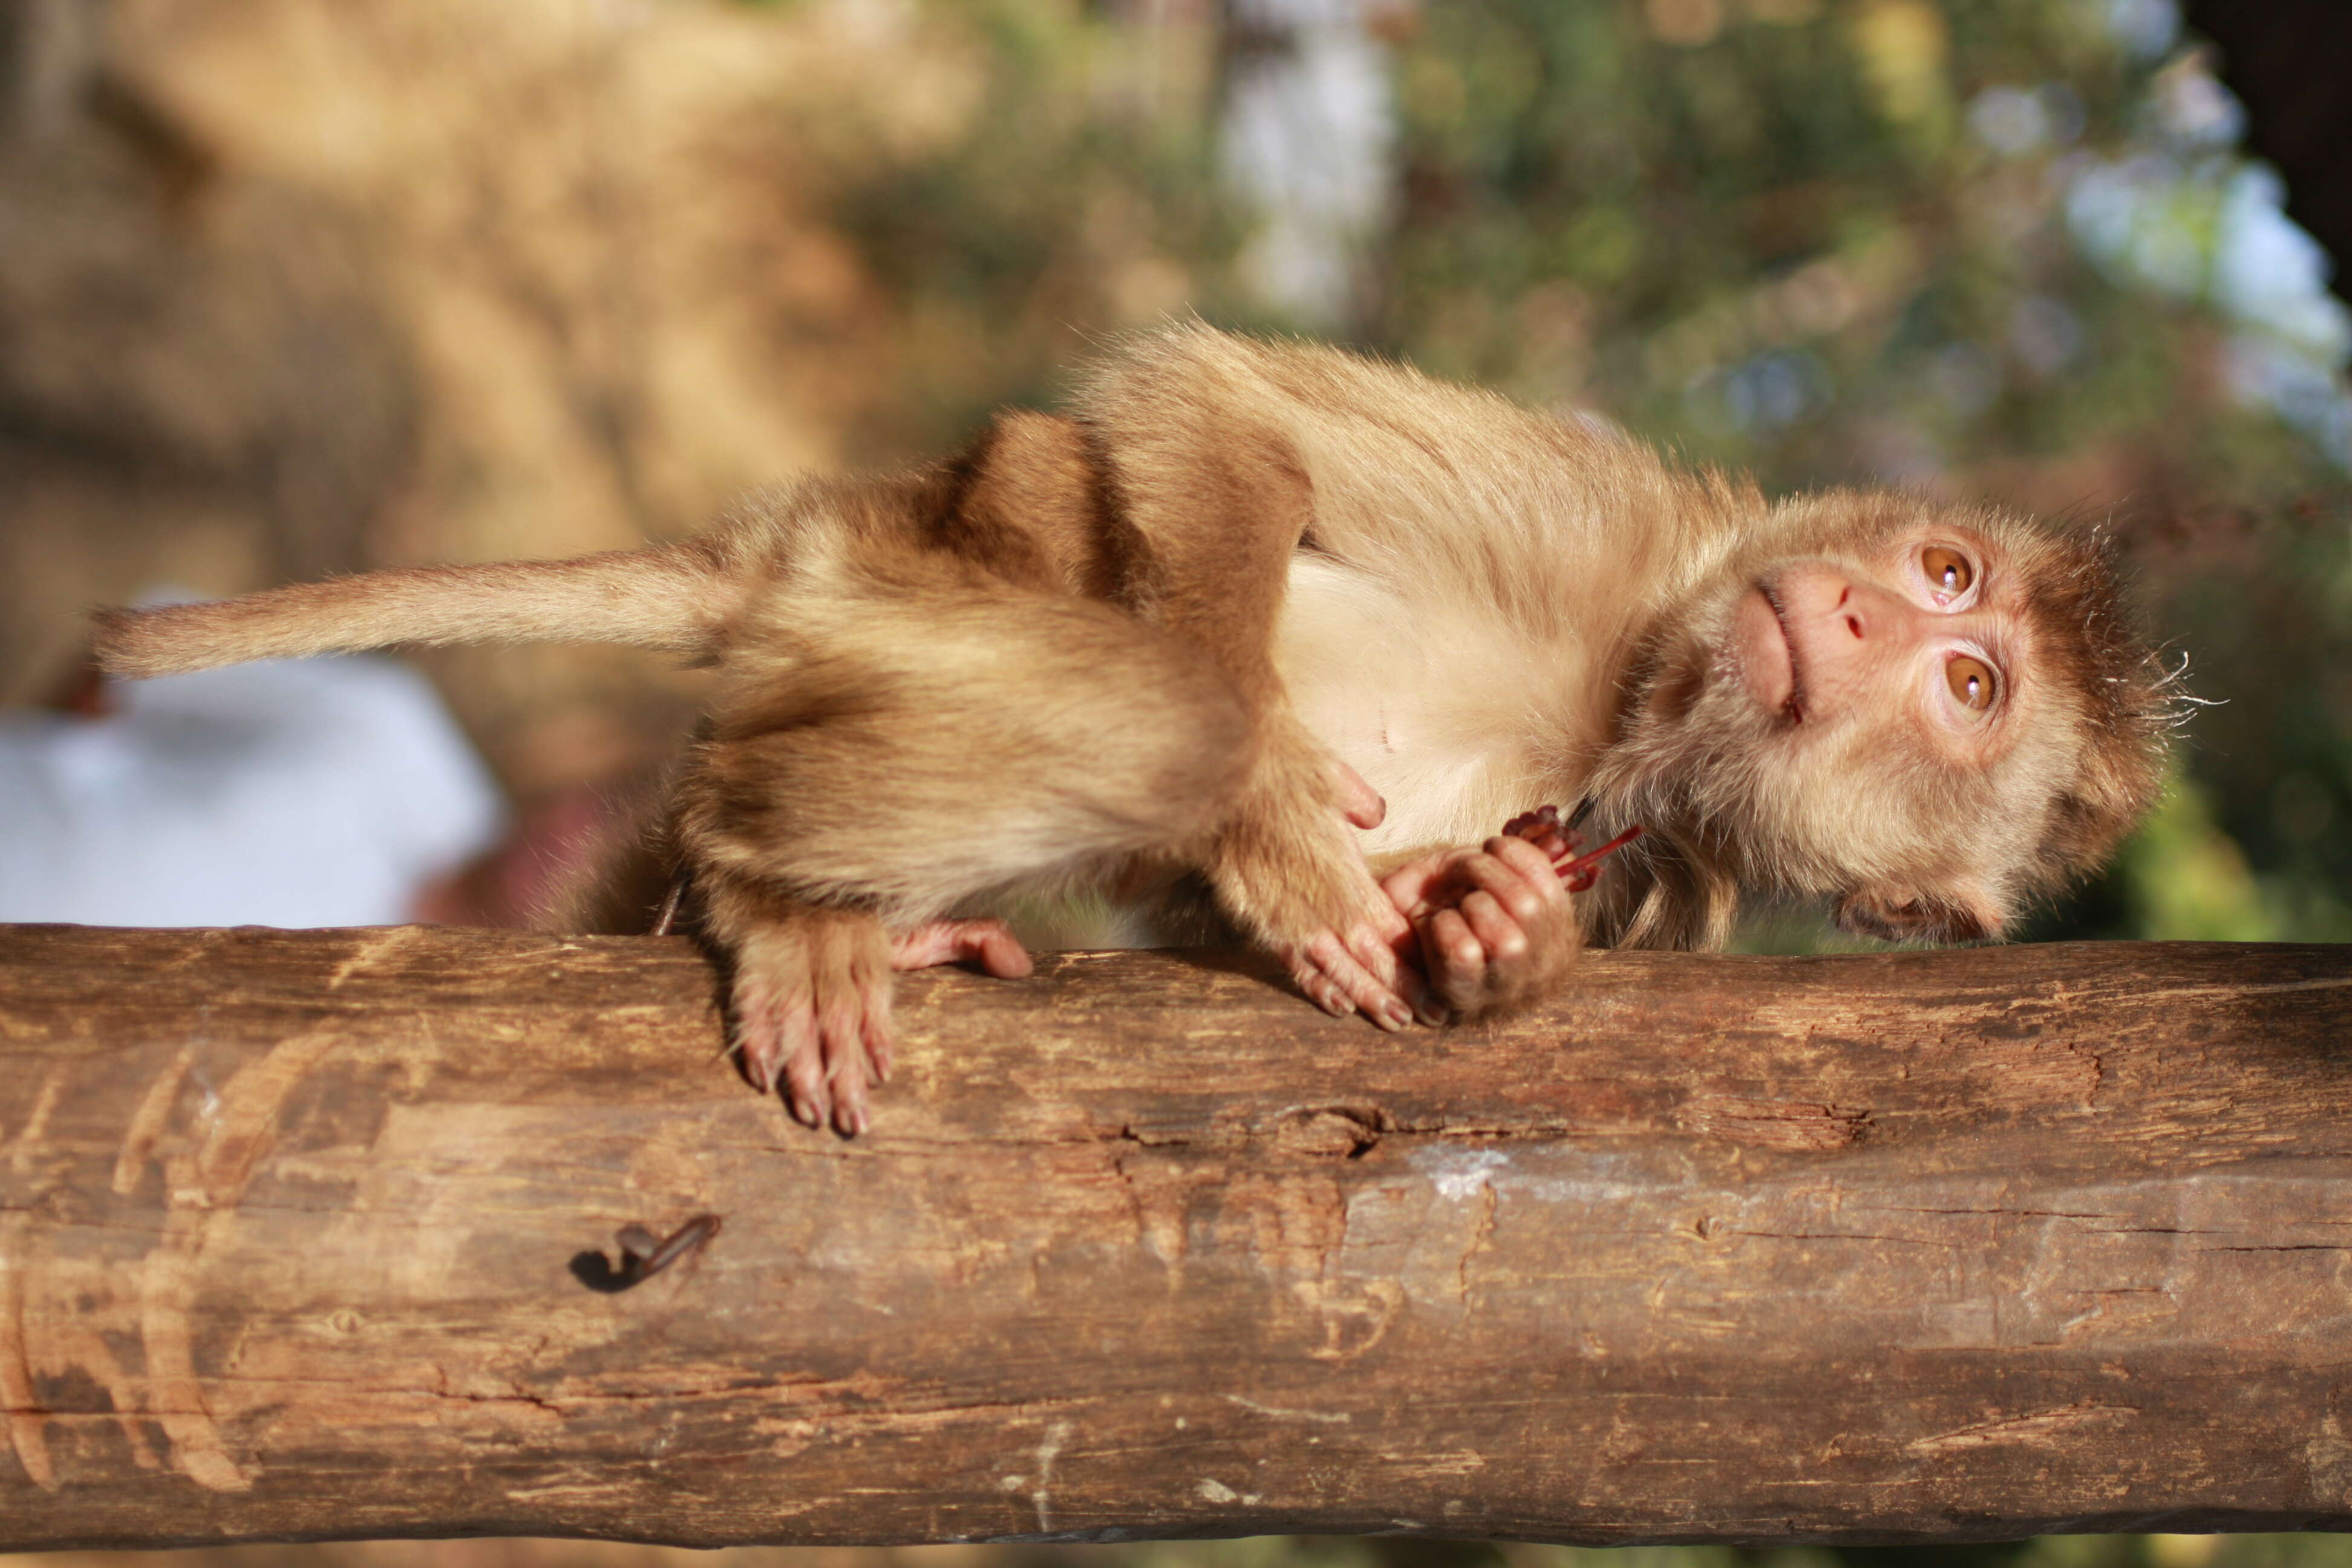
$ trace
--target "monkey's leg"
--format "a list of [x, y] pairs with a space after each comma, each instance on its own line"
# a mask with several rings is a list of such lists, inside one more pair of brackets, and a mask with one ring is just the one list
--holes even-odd
[[853, 1133], [866, 1126], [867, 1092], [888, 1062], [890, 969], [973, 955], [1003, 973], [1019, 949], [1003, 931], [942, 921], [955, 908], [1012, 886], [1094, 874], [1142, 857], [1193, 857], [1212, 837], [1248, 771], [1252, 729], [1230, 684], [1189, 645], [1100, 603], [992, 585], [970, 571], [914, 556], [895, 561], [893, 576], [849, 590], [787, 591], [747, 616], [709, 731], [680, 784], [677, 843], [692, 868], [704, 933], [731, 960], [734, 1026], [750, 1073], [782, 1090], [800, 1119]]

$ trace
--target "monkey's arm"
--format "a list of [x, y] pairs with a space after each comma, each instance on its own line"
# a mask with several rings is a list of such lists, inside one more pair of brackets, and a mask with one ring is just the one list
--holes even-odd
[[1409, 928], [1367, 869], [1348, 826], [1377, 824], [1379, 803], [1296, 718], [1274, 661], [1274, 632], [1292, 558], [1315, 518], [1315, 492], [1299, 451], [1219, 358], [1221, 342], [1181, 334], [1159, 341], [1111, 369], [1091, 388], [1085, 408], [1118, 500], [1108, 526], [1123, 533], [1128, 565], [1117, 592], [1139, 616], [1195, 645], [1230, 681], [1252, 718], [1256, 760], [1202, 858], [1203, 869], [1230, 916], [1283, 956], [1308, 997], [1333, 1013], [1358, 1011], [1391, 1029], [1411, 1023], [1418, 977], [1396, 957]]

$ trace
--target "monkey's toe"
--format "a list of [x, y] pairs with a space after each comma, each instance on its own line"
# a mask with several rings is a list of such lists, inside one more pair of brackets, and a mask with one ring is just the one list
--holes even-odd
[[778, 1093], [793, 1118], [811, 1128], [831, 1126], [843, 1136], [856, 1136], [870, 1127], [869, 1089], [886, 1079], [890, 1066], [889, 944], [877, 920], [837, 911], [809, 911], [794, 919], [769, 923], [738, 949], [731, 994], [735, 1030], [746, 1075], [765, 1091]]
[[904, 971], [964, 962], [979, 962], [990, 975], [999, 978], [1023, 978], [1034, 972], [1034, 963], [1023, 945], [1002, 919], [935, 920], [893, 940], [892, 966], [896, 970]]
[[1354, 940], [1343, 940], [1337, 932], [1325, 931], [1282, 952], [1295, 980], [1310, 999], [1338, 1016], [1359, 1011], [1378, 1026], [1391, 1030], [1403, 1029], [1413, 1021], [1412, 1009], [1375, 967], [1385, 967], [1391, 979], [1403, 977], [1386, 944], [1362, 931], [1350, 933]]

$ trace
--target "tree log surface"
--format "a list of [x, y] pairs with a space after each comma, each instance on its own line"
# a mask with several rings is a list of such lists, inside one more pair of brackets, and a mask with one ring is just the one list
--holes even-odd
[[[802, 1130], [719, 1059], [714, 975], [688, 942], [432, 930], [151, 931], [0, 928], [0, 1549], [496, 1533], [729, 1544], [1393, 1531], [1568, 1541], [1931, 1542], [2070, 1530], [2352, 1529], [2352, 948], [2099, 943], [1788, 960], [1596, 953], [1564, 1000], [1517, 1019], [1395, 1037], [1318, 1015], [1246, 960], [1140, 953], [1052, 956], [1024, 983], [936, 971], [901, 985], [899, 1069], [856, 1142]], [[671, 1268], [614, 1290], [617, 1228], [672, 1229], [703, 1213], [723, 1227]]]

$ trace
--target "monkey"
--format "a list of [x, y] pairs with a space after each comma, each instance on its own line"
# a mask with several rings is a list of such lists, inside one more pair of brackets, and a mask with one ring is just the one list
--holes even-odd
[[[1826, 897], [1843, 929], [1891, 940], [1982, 941], [2108, 858], [2160, 788], [2178, 692], [2124, 612], [2112, 548], [2095, 534], [1893, 489], [1841, 489], [1768, 500], [1752, 479], [1676, 463], [1620, 432], [1328, 346], [1255, 339], [1188, 321], [1134, 336], [1099, 357], [1060, 412], [1006, 410], [955, 458], [877, 477], [807, 479], [752, 496], [707, 534], [566, 561], [394, 569], [199, 605], [98, 612], [100, 662], [123, 677], [380, 646], [561, 639], [635, 644], [715, 668], [715, 695], [631, 884], [635, 930], [669, 886], [727, 970], [732, 1038], [748, 1074], [806, 1123], [856, 1135], [889, 1067], [892, 971], [968, 960], [1002, 977], [1030, 973], [1028, 949], [1003, 917], [1025, 896], [1083, 893], [1128, 910], [1129, 942], [1223, 931], [1273, 951], [1315, 1005], [1393, 1030], [1512, 1008], [1560, 985], [1584, 946], [1719, 948], [1745, 892]], [[1548, 802], [1604, 836], [1645, 827], [1594, 889], [1570, 897], [1546, 849], [1493, 826]]]

